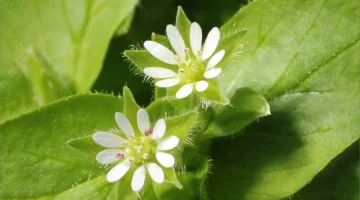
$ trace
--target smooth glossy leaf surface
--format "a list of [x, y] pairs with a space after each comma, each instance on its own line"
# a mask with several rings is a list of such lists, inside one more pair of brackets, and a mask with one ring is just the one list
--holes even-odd
[[338, 200], [356, 200], [360, 198], [359, 187], [360, 170], [359, 153], [359, 140], [337, 157], [323, 170], [317, 175], [311, 183], [307, 185], [303, 188], [296, 194], [292, 195], [292, 199], [297, 200], [307, 200], [311, 199], [322, 200], [327, 200], [331, 199]]
[[[117, 126], [113, 118], [114, 112], [122, 110], [122, 101], [115, 97], [107, 95], [94, 94], [94, 95], [75, 96], [64, 99], [51, 104], [44, 107], [39, 110], [8, 121], [1, 125], [0, 140], [0, 161], [1, 165], [0, 172], [0, 197], [6, 199], [21, 199], [46, 198], [75, 199], [81, 195], [91, 196], [105, 199], [113, 189], [114, 184], [109, 184], [101, 178], [96, 178], [105, 174], [106, 170], [97, 163], [95, 158], [68, 145], [68, 142], [77, 137], [83, 137], [91, 134], [97, 130], [110, 130]], [[104, 191], [99, 190], [94, 188], [102, 188]]]
[[242, 9], [222, 28], [222, 32], [229, 33], [236, 29], [248, 28], [248, 32], [244, 38], [247, 43], [247, 51], [232, 62], [230, 72], [222, 79], [224, 88], [231, 97], [239, 87], [249, 87], [262, 94], [269, 100], [272, 115], [263, 119], [235, 139], [217, 140], [212, 147], [214, 166], [209, 181], [208, 193], [215, 199], [246, 199], [267, 200], [284, 198], [294, 193], [307, 184], [333, 159], [360, 137], [358, 122], [360, 121], [359, 88], [359, 47], [360, 31], [358, 27], [359, 21], [359, 2], [349, 0], [345, 1], [299, 1], [264, 0], [252, 2]]

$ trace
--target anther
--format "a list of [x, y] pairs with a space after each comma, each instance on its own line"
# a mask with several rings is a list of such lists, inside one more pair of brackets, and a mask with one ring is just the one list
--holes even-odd
[[184, 74], [186, 72], [182, 69], [179, 69], [179, 74]]
[[118, 159], [120, 159], [124, 158], [124, 154], [118, 153], [117, 153], [115, 157]]
[[129, 160], [132, 164], [135, 160], [135, 158], [133, 157], [129, 157]]
[[185, 48], [184, 52], [187, 54], [191, 53], [190, 52], [190, 49], [189, 48]]
[[132, 132], [129, 136], [130, 140], [131, 139], [135, 138], [135, 134], [133, 133]]
[[122, 142], [122, 147], [125, 147], [123, 148], [127, 147], [128, 142], [127, 144], [127, 142]]
[[145, 131], [145, 135], [148, 136], [152, 134], [153, 132], [154, 131], [150, 128], [146, 130]]
[[182, 58], [178, 55], [175, 55], [175, 59], [174, 57], [175, 61], [180, 61], [181, 59]]
[[144, 153], [143, 155], [143, 159], [145, 159], [146, 160], [150, 158], [148, 157], [150, 157], [148, 153]]
[[197, 55], [199, 58], [202, 54], [202, 51], [198, 50], [200, 51], [197, 51]]
[[195, 64], [192, 64], [191, 68], [193, 71], [197, 71], [197, 68]]

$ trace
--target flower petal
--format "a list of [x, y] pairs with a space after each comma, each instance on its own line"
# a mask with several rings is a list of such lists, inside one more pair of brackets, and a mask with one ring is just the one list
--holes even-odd
[[131, 136], [129, 135], [134, 134], [134, 131], [132, 126], [130, 122], [125, 115], [119, 112], [116, 112], [115, 115], [115, 120], [117, 123], [122, 132], [126, 134], [127, 136]]
[[145, 134], [145, 131], [149, 129], [150, 127], [150, 123], [149, 116], [146, 110], [144, 109], [139, 109], [137, 113], [137, 121], [138, 127], [140, 131], [140, 132]]
[[146, 41], [144, 44], [144, 46], [147, 50], [152, 55], [156, 58], [168, 64], [172, 64], [173, 65], [177, 64], [177, 63], [174, 57], [176, 56], [169, 50], [169, 49], [162, 45], [156, 42], [152, 41]]
[[183, 86], [177, 91], [176, 96], [177, 99], [181, 99], [186, 97], [190, 95], [192, 93], [193, 87], [193, 83], [188, 83], [190, 84], [187, 84]]
[[220, 39], [220, 32], [218, 28], [216, 27], [214, 27], [209, 33], [207, 37], [205, 42], [204, 47], [201, 58], [204, 60], [208, 59], [214, 52], [215, 51], [217, 46]]
[[223, 58], [225, 54], [225, 50], [222, 50], [218, 52], [213, 56], [212, 56], [207, 65], [206, 69], [205, 69], [206, 71], [212, 68], [220, 62]]
[[157, 147], [157, 150], [170, 150], [176, 147], [179, 143], [179, 138], [176, 136], [170, 136], [166, 138], [162, 140], [161, 140]]
[[153, 131], [152, 138], [156, 140], [161, 139], [165, 133], [166, 129], [166, 124], [164, 119], [159, 119], [155, 124]]
[[156, 158], [160, 164], [167, 168], [172, 167], [174, 165], [175, 161], [174, 157], [171, 155], [170, 154], [158, 151], [156, 153]]
[[177, 85], [180, 81], [181, 80], [177, 77], [175, 78], [166, 79], [159, 81], [158, 81], [154, 84], [158, 87], [166, 88], [171, 87]]
[[157, 164], [153, 163], [148, 163], [147, 165], [148, 171], [151, 177], [154, 181], [158, 183], [162, 183], [164, 180], [164, 173], [162, 169]]
[[167, 36], [172, 46], [176, 52], [181, 58], [183, 60], [184, 60], [186, 55], [184, 49], [185, 51], [185, 44], [183, 39], [180, 33], [176, 27], [170, 24], [171, 25], [167, 25], [166, 30]]
[[144, 68], [144, 73], [148, 76], [154, 78], [169, 78], [175, 77], [179, 76], [173, 71], [165, 68], [157, 67], [146, 67], [148, 68]]
[[145, 169], [144, 165], [143, 165], [136, 169], [136, 170], [133, 175], [131, 184], [132, 190], [136, 192], [140, 190], [143, 186], [145, 181]]
[[118, 153], [119, 154], [124, 154], [126, 153], [122, 150], [118, 149], [106, 149], [97, 154], [96, 159], [99, 163], [104, 164], [108, 164], [118, 160], [120, 159], [116, 157]]
[[126, 140], [125, 139], [119, 136], [112, 133], [106, 132], [97, 132], [92, 135], [93, 140], [98, 144], [104, 147], [111, 148], [118, 148], [122, 147], [122, 143]]
[[212, 69], [208, 71], [207, 70], [204, 74], [204, 77], [210, 79], [215, 77], [219, 75], [222, 71], [222, 69], [220, 68], [214, 68], [216, 69]]
[[208, 82], [203, 80], [197, 82], [196, 83], [195, 87], [198, 92], [202, 92], [206, 90], [208, 87]]
[[109, 171], [106, 177], [107, 181], [112, 182], [114, 182], [122, 178], [130, 168], [131, 164], [129, 160], [125, 160], [114, 167]]
[[195, 22], [194, 21], [191, 25], [190, 30], [190, 42], [193, 53], [196, 55], [199, 53], [197, 52], [201, 50], [202, 38], [202, 30], [199, 24]]

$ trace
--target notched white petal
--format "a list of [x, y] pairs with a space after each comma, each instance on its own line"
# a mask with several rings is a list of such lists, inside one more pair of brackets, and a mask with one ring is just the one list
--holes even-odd
[[159, 119], [155, 124], [153, 131], [152, 138], [157, 140], [162, 138], [165, 133], [166, 129], [166, 124], [164, 119]]
[[177, 99], [182, 99], [188, 96], [192, 93], [193, 87], [193, 83], [188, 83], [190, 84], [187, 84], [183, 86], [177, 91], [176, 96]]
[[92, 135], [93, 140], [98, 144], [104, 147], [111, 148], [118, 148], [122, 147], [122, 143], [126, 140], [125, 139], [115, 134], [108, 132], [97, 132]]
[[218, 52], [213, 56], [212, 56], [207, 65], [206, 70], [206, 71], [212, 68], [218, 64], [223, 58], [225, 54], [225, 50], [222, 50]]
[[136, 169], [136, 170], [133, 175], [131, 184], [132, 190], [136, 192], [140, 190], [143, 186], [145, 181], [145, 169], [144, 165], [143, 165]]
[[146, 41], [144, 44], [144, 46], [147, 50], [151, 54], [156, 58], [166, 63], [174, 65], [177, 64], [177, 61], [175, 61], [174, 56], [175, 56], [169, 49], [162, 45], [156, 42], [152, 41]]
[[114, 182], [122, 178], [130, 168], [131, 164], [128, 160], [125, 160], [111, 169], [108, 173], [106, 177], [107, 181], [112, 182]]
[[161, 80], [156, 82], [155, 84], [157, 87], [166, 88], [171, 87], [177, 85], [180, 81], [180, 79], [176, 77], [177, 78], [173, 78]]
[[117, 149], [106, 149], [97, 154], [96, 159], [99, 163], [104, 164], [108, 164], [119, 160], [119, 158], [117, 158], [117, 154], [123, 154], [124, 156], [125, 152], [123, 150]]
[[154, 78], [171, 78], [176, 77], [179, 75], [173, 71], [169, 69], [158, 67], [146, 67], [148, 68], [144, 68], [144, 73], [148, 76]]
[[170, 150], [176, 147], [179, 143], [179, 138], [176, 136], [170, 136], [166, 138], [162, 139], [158, 145], [157, 150]]
[[203, 61], [207, 59], [213, 54], [216, 49], [217, 46], [220, 39], [220, 32], [218, 28], [216, 27], [214, 27], [209, 33], [207, 37], [205, 42], [203, 52], [201, 57]]
[[166, 30], [167, 36], [172, 46], [176, 52], [181, 58], [183, 60], [185, 59], [185, 55], [186, 55], [184, 51], [185, 49], [185, 44], [183, 39], [180, 33], [176, 27], [172, 25], [167, 25]]
[[201, 81], [196, 82], [195, 89], [196, 87], [196, 91], [201, 92], [205, 91], [208, 87], [208, 82], [203, 80]]
[[162, 169], [157, 164], [153, 163], [148, 163], [150, 164], [147, 164], [148, 171], [150, 175], [150, 176], [154, 181], [158, 183], [162, 183], [164, 180], [164, 173]]
[[170, 154], [158, 151], [158, 153], [157, 151], [155, 155], [156, 157], [156, 158], [160, 164], [167, 168], [174, 166], [175, 161], [174, 157]]
[[130, 122], [125, 115], [119, 112], [116, 112], [115, 115], [115, 120], [117, 123], [122, 132], [126, 134], [128, 136], [129, 136], [134, 133], [133, 127], [132, 126]]
[[138, 127], [141, 133], [146, 133], [144, 132], [150, 128], [150, 121], [149, 116], [146, 110], [144, 109], [139, 109], [137, 113], [137, 121]]
[[192, 50], [195, 55], [197, 55], [200, 50], [201, 52], [202, 36], [202, 30], [199, 24], [195, 22], [194, 21], [191, 25], [190, 30], [190, 42]]
[[204, 75], [204, 77], [209, 79], [217, 77], [222, 71], [222, 69], [220, 68], [216, 68], [214, 69], [210, 69], [210, 70], [205, 72]]

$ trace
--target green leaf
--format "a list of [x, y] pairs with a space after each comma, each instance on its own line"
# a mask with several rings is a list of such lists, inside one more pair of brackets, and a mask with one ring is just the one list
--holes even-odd
[[33, 93], [30, 82], [24, 74], [18, 67], [14, 66], [4, 66], [0, 68], [0, 91], [2, 91], [0, 98], [1, 105], [0, 106], [0, 123], [8, 119], [21, 114], [29, 110], [37, 107], [40, 103]]
[[[17, 85], [2, 84], [0, 89], [7, 93], [22, 92], [28, 97], [20, 97], [12, 94], [13, 99], [3, 98], [2, 105], [7, 111], [0, 116], [2, 120], [14, 117], [23, 112], [29, 111], [36, 107], [35, 105], [50, 102], [70, 94], [88, 92], [100, 72], [108, 44], [118, 25], [124, 22], [135, 7], [137, 0], [121, 1], [112, 1], [104, 3], [100, 1], [89, 1], [81, 0], [77, 1], [65, 0], [59, 1], [53, 0], [45, 1], [37, 0], [31, 1], [19, 0], [10, 2], [5, 1], [1, 8], [0, 37], [0, 68], [6, 68], [0, 72], [6, 76], [13, 73], [9, 68], [19, 68], [23, 82], [28, 82], [23, 88]], [[25, 99], [34, 99], [38, 103], [21, 104]]]
[[115, 97], [107, 95], [94, 94], [90, 95], [75, 96], [60, 100], [43, 107], [37, 111], [26, 114], [1, 124], [0, 141], [0, 186], [1, 190], [0, 199], [31, 199], [35, 198], [66, 199], [73, 199], [89, 197], [97, 197], [94, 199], [106, 199], [107, 195], [112, 195], [114, 184], [107, 183], [102, 180], [107, 170], [102, 167], [96, 162], [95, 157], [73, 148], [67, 144], [74, 139], [91, 135], [98, 130], [110, 130], [117, 127], [114, 118], [114, 112], [122, 110], [122, 101]]
[[244, 38], [247, 43], [246, 51], [228, 66], [231, 70], [222, 78], [223, 87], [229, 96], [233, 95], [238, 87], [248, 87], [265, 96], [270, 105], [272, 115], [263, 119], [235, 139], [219, 140], [213, 144], [211, 153], [214, 160], [214, 167], [210, 176], [208, 190], [214, 199], [255, 199], [260, 200], [281, 199], [293, 194], [308, 183], [333, 159], [360, 137], [358, 125], [360, 118], [359, 92], [360, 72], [358, 55], [360, 35], [359, 25], [359, 2], [349, 0], [343, 1], [305, 1], [297, 0], [289, 2], [278, 0], [253, 1], [242, 9], [222, 28], [222, 32], [230, 32], [247, 28], [248, 32]]
[[207, 130], [203, 133], [202, 137], [218, 137], [230, 135], [235, 133], [242, 129], [253, 121], [261, 117], [265, 116], [270, 115], [270, 108], [265, 98], [248, 88], [241, 88], [236, 91], [231, 100], [230, 106], [225, 107], [215, 111], [212, 121], [208, 125]]
[[337, 200], [355, 200], [359, 199], [360, 195], [359, 190], [360, 166], [359, 157], [359, 141], [351, 145], [347, 150], [342, 153], [337, 157], [323, 170], [314, 178], [310, 184], [306, 186], [297, 193], [293, 195], [291, 199], [298, 200], [309, 200], [307, 199], [326, 200], [332, 199]]

